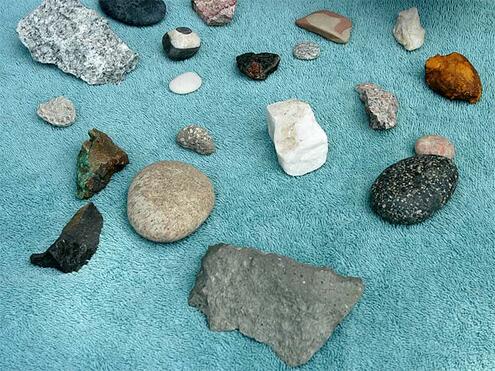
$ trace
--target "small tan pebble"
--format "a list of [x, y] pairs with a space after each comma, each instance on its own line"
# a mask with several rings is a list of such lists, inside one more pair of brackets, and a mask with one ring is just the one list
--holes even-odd
[[415, 151], [417, 155], [437, 155], [453, 159], [455, 155], [455, 148], [453, 144], [446, 138], [442, 136], [436, 135], [428, 135], [420, 138], [416, 141], [415, 147]]
[[200, 154], [205, 155], [209, 155], [215, 152], [215, 146], [214, 142], [212, 138], [206, 129], [196, 125], [189, 125], [180, 130], [177, 135], [176, 138], [177, 143], [184, 148], [192, 150]]
[[66, 127], [71, 125], [75, 121], [76, 117], [76, 113], [74, 105], [70, 100], [62, 96], [60, 96], [43, 103], [38, 106], [37, 113], [40, 118], [49, 123], [55, 126], [62, 127]]

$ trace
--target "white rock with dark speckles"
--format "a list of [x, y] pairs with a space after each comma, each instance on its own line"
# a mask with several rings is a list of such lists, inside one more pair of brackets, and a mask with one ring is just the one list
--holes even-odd
[[196, 125], [190, 125], [181, 129], [178, 133], [176, 137], [177, 143], [184, 148], [192, 150], [200, 154], [205, 155], [209, 155], [215, 152], [215, 146], [214, 142], [212, 138], [206, 129]]

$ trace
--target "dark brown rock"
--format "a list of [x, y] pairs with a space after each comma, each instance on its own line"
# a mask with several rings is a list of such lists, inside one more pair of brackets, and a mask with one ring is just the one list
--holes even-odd
[[103, 189], [109, 182], [113, 174], [123, 169], [129, 162], [127, 154], [111, 140], [109, 136], [102, 132], [96, 129], [89, 130], [90, 139], [84, 142], [78, 156], [77, 163], [77, 190], [76, 195], [78, 198], [85, 199], [89, 198]]
[[245, 53], [236, 57], [237, 65], [240, 71], [245, 75], [254, 80], [264, 80], [272, 73], [277, 69], [280, 62], [280, 56], [276, 54], [270, 53], [261, 53], [257, 54], [253, 53]]
[[92, 202], [78, 210], [78, 211], [64, 228], [59, 238], [50, 246], [46, 252], [38, 254], [32, 254], [30, 258], [31, 263], [45, 268], [55, 268], [65, 273], [77, 271], [90, 260], [96, 251], [99, 243], [99, 238], [103, 223], [103, 218]]

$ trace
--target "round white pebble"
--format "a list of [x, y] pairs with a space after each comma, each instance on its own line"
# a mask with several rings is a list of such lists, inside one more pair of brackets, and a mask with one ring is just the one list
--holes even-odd
[[173, 92], [177, 94], [188, 94], [193, 92], [197, 90], [201, 87], [202, 83], [202, 79], [197, 73], [193, 72], [187, 72], [178, 76], [172, 80], [169, 84], [169, 89]]

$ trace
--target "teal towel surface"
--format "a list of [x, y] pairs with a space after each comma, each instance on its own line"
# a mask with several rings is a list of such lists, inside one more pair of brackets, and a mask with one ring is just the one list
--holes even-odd
[[[286, 255], [306, 263], [331, 267], [341, 274], [362, 277], [367, 287], [361, 300], [318, 353], [301, 370], [495, 370], [495, 3], [491, 0], [470, 1], [328, 0], [239, 0], [234, 21], [226, 27], [207, 27], [192, 9], [189, 0], [167, 0], [168, 14], [160, 24], [147, 28], [135, 28], [110, 20], [111, 28], [141, 57], [137, 68], [119, 85], [91, 86], [53, 67], [35, 62], [14, 31], [18, 21], [40, 4], [37, 0], [3, 1], [0, 7], [0, 370], [275, 370], [288, 369], [268, 347], [236, 332], [218, 333], [209, 331], [205, 317], [186, 303], [207, 246], [223, 241]], [[211, 216], [196, 233], [175, 244], [155, 244], [141, 238], [131, 229], [126, 216], [127, 188], [137, 171], [157, 160], [181, 160], [193, 164], [212, 178], [218, 200]], [[447, 206], [424, 224], [406, 227], [387, 224], [371, 212], [368, 190], [376, 177], [389, 165], [412, 154], [417, 137], [432, 133], [446, 136], [456, 144], [460, 183]], [[76, 157], [89, 129], [94, 127], [105, 132], [128, 153], [131, 163], [92, 199], [105, 218], [98, 252], [78, 273], [66, 274], [30, 265], [29, 255], [44, 251], [59, 235], [65, 224], [84, 203], [75, 197]], [[329, 140], [328, 161], [320, 170], [294, 179], [281, 170], [268, 134], [265, 109], [269, 103], [296, 97], [310, 103]], [[457, 51], [465, 55], [479, 71], [484, 87], [483, 99], [476, 105], [449, 101], [430, 90], [424, 81], [424, 62], [431, 56]], [[398, 126], [387, 132], [375, 132], [368, 127], [368, 119], [354, 86], [369, 80], [396, 94], [400, 104]], [[349, 44], [337, 45], [294, 25], [295, 19], [322, 8], [349, 16], [355, 22]], [[196, 57], [182, 62], [169, 61], [162, 51], [161, 38], [166, 31], [179, 26], [189, 26], [200, 34], [203, 44]], [[408, 53], [395, 41], [392, 31], [398, 11], [417, 5], [426, 34], [424, 47]], [[278, 70], [264, 82], [251, 81], [237, 71], [234, 57], [248, 51], [278, 53], [282, 60]], [[60, 129], [48, 125], [36, 116], [37, 104], [62, 94], [75, 102], [78, 118], [72, 127]], [[176, 131], [188, 124], [205, 125], [214, 136], [219, 151], [207, 158], [176, 146]], [[192, 95], [178, 96], [168, 91], [169, 80], [186, 71], [195, 71], [203, 77], [203, 86]], [[322, 48], [320, 59], [307, 62], [292, 58], [292, 46], [303, 40], [317, 41]], [[96, 0], [83, 0], [83, 4], [102, 13]]]

